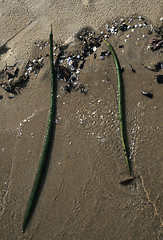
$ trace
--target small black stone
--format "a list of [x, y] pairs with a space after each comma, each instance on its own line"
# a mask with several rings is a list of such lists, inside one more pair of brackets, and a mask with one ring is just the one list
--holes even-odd
[[136, 73], [136, 70], [132, 68], [132, 72], [135, 73]]
[[119, 48], [124, 48], [124, 45], [119, 45]]
[[159, 84], [163, 84], [163, 75], [157, 75], [156, 77], [157, 81]]
[[121, 71], [123, 74], [124, 70], [124, 67], [121, 67]]
[[3, 99], [3, 97], [4, 96], [0, 95], [0, 99]]

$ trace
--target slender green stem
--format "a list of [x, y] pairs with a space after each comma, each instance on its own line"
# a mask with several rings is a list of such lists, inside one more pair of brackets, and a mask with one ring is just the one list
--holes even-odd
[[131, 163], [129, 157], [129, 149], [127, 143], [126, 122], [125, 124], [125, 108], [124, 104], [123, 87], [123, 79], [122, 77], [120, 64], [116, 54], [111, 44], [104, 40], [104, 39], [102, 40], [106, 43], [110, 50], [115, 62], [117, 72], [118, 86], [118, 112], [120, 124], [121, 139], [123, 147], [125, 157], [128, 168], [130, 175], [132, 175]]
[[39, 187], [44, 166], [47, 159], [49, 146], [51, 142], [53, 126], [55, 114], [55, 106], [54, 102], [55, 88], [55, 74], [53, 60], [53, 38], [52, 27], [51, 25], [50, 42], [50, 56], [51, 76], [51, 99], [50, 110], [49, 115], [47, 128], [45, 138], [43, 147], [42, 152], [39, 163], [35, 178], [30, 196], [27, 207], [25, 212], [23, 224], [22, 229], [23, 227], [23, 232], [24, 232], [26, 228], [34, 209], [35, 199], [36, 201], [37, 194]]

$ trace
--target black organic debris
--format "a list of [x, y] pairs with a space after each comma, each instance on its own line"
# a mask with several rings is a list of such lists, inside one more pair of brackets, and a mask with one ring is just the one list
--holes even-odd
[[127, 185], [132, 182], [132, 181], [136, 179], [136, 177], [131, 177], [129, 178], [124, 180], [118, 183], [122, 185]]
[[129, 27], [125, 24], [122, 24], [119, 28], [119, 30], [123, 31], [121, 32], [127, 31], [127, 27]]
[[163, 62], [159, 62], [152, 67], [148, 66], [149, 67], [145, 66], [144, 65], [145, 68], [151, 71], [157, 72], [161, 70], [159, 69], [163, 69]]
[[159, 75], [155, 76], [156, 79], [159, 84], [163, 84], [163, 75]]
[[162, 46], [163, 48], [163, 39], [154, 39], [150, 42], [151, 46], [151, 50], [154, 51], [160, 49]]
[[134, 69], [130, 63], [129, 64], [133, 73], [136, 73], [136, 70]]

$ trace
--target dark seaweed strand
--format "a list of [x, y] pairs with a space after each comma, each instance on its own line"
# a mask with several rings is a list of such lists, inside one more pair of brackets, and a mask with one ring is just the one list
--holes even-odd
[[102, 40], [106, 43], [110, 50], [115, 62], [117, 72], [118, 86], [118, 112], [120, 124], [121, 139], [125, 156], [126, 161], [130, 175], [132, 175], [131, 163], [129, 159], [129, 149], [127, 145], [127, 136], [126, 129], [124, 108], [123, 103], [124, 105], [123, 96], [123, 79], [122, 77], [120, 64], [116, 54], [111, 44], [104, 40], [104, 39]]
[[55, 111], [54, 107], [55, 108], [53, 99], [54, 97], [55, 91], [54, 87], [55, 87], [54, 79], [55, 74], [53, 60], [53, 40], [52, 27], [51, 25], [50, 42], [50, 56], [51, 76], [51, 100], [49, 116], [47, 128], [45, 138], [41, 156], [40, 159], [40, 160], [36, 174], [32, 189], [28, 203], [25, 213], [24, 218], [23, 224], [22, 228], [24, 233], [30, 218], [33, 212], [33, 209], [34, 203], [39, 186], [40, 180], [43, 170], [43, 168], [47, 158], [47, 155], [51, 138], [53, 127], [54, 117]]

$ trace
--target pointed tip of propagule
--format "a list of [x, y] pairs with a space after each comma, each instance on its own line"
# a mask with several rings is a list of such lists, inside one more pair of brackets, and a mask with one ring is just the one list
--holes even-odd
[[52, 23], [51, 26], [51, 35], [53, 33], [52, 28]]
[[22, 227], [22, 233], [26, 232], [25, 231], [26, 226], [24, 224]]

